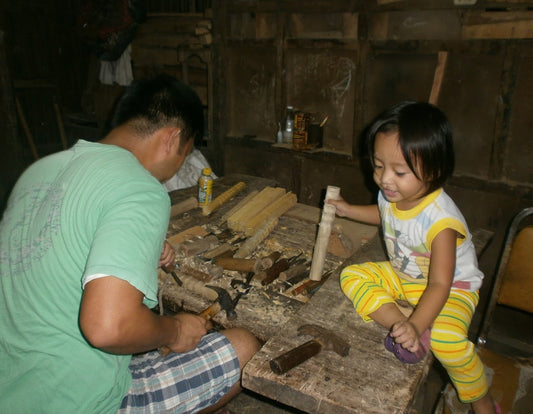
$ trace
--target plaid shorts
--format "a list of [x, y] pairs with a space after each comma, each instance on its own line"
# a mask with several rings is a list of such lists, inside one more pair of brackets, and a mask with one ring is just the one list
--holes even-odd
[[240, 375], [239, 361], [233, 348], [227, 338], [218, 332], [214, 332], [203, 337], [196, 349], [186, 353], [172, 353], [164, 358], [156, 351], [133, 357], [129, 367], [132, 374], [132, 384], [117, 413], [123, 414], [172, 413], [190, 413], [199, 411], [214, 404], [231, 389], [234, 384], [239, 381]]

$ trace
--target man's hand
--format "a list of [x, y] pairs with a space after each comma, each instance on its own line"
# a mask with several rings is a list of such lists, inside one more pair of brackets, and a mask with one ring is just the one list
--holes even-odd
[[173, 342], [167, 345], [168, 348], [177, 353], [190, 351], [196, 347], [202, 338], [212, 326], [211, 322], [199, 316], [187, 313], [180, 313], [173, 316], [177, 324], [176, 336]]
[[210, 322], [196, 315], [181, 314], [175, 317], [156, 314], [143, 304], [143, 294], [131, 284], [124, 280], [113, 276], [108, 276], [93, 280], [87, 283], [85, 287], [80, 308], [79, 325], [84, 336], [91, 345], [107, 352], [119, 354], [133, 354], [153, 350], [165, 345], [177, 352], [194, 348], [201, 338], [211, 326]]
[[175, 252], [171, 245], [166, 241], [165, 241], [163, 245], [163, 248], [160, 259], [158, 263], [158, 266], [166, 270], [168, 269], [169, 271], [173, 269], [174, 267], [175, 256]]

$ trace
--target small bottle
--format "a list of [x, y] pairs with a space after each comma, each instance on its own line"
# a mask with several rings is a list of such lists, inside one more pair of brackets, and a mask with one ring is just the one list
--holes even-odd
[[276, 139], [276, 143], [280, 144], [283, 143], [283, 134], [280, 121], [279, 123], [278, 121], [278, 129]]
[[283, 135], [283, 142], [288, 144], [292, 144], [293, 137], [294, 123], [294, 107], [292, 106], [287, 106], [286, 109], [286, 115], [284, 124]]
[[211, 175], [212, 171], [210, 167], [206, 167], [202, 169], [202, 174], [199, 178], [198, 183], [198, 202], [199, 206], [203, 206], [209, 204], [212, 200], [212, 193], [213, 179]]

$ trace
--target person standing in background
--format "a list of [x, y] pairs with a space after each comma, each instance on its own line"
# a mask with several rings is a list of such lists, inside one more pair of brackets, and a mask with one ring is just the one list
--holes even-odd
[[[161, 183], [174, 176], [191, 150], [196, 136], [202, 131], [203, 117], [201, 102], [193, 90], [170, 76], [162, 75], [133, 83], [119, 100], [107, 135], [98, 142], [78, 141], [72, 148], [38, 160], [23, 173], [12, 191], [0, 227], [0, 413], [125, 413], [210, 412], [223, 405], [239, 392], [241, 369], [259, 348], [258, 340], [248, 330], [235, 328], [220, 332], [209, 332], [212, 324], [199, 316], [182, 312], [174, 316], [159, 315], [150, 309], [157, 305], [158, 267], [172, 264], [174, 256], [164, 245], [170, 211], [170, 198]], [[155, 349], [165, 346], [174, 352], [163, 358]]]

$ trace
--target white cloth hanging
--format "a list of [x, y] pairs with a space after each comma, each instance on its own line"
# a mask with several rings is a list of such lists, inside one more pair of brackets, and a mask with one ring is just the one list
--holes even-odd
[[127, 86], [131, 84], [133, 80], [133, 76], [131, 60], [131, 45], [128, 45], [120, 57], [115, 61], [100, 61], [100, 69], [99, 78], [101, 83], [109, 85], [117, 84], [123, 86]]
[[[174, 191], [174, 190], [196, 186], [201, 175], [204, 167], [210, 167], [209, 163], [203, 155], [198, 149], [194, 148], [190, 154], [186, 158], [182, 166], [175, 175], [164, 183], [163, 184], [167, 191], [167, 192]], [[213, 179], [218, 178], [213, 172], [212, 175]]]

